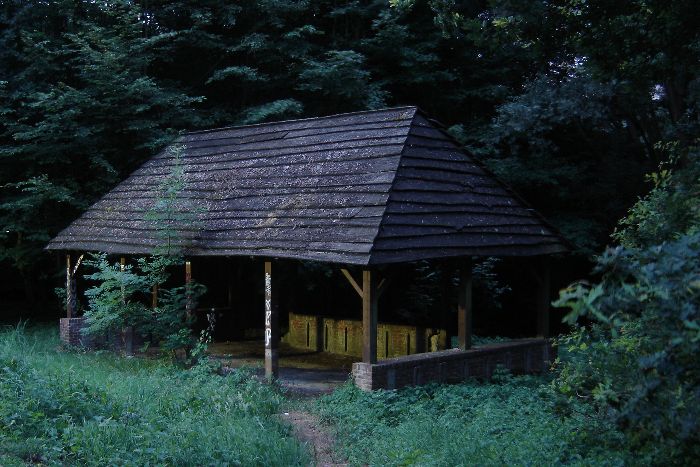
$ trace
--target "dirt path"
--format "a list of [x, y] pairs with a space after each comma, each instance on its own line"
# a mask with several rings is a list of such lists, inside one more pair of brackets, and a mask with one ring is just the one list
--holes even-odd
[[308, 412], [299, 410], [289, 410], [291, 411], [282, 413], [282, 419], [288, 422], [292, 425], [295, 436], [303, 443], [309, 445], [313, 453], [316, 466], [346, 466], [348, 465], [335, 450], [335, 440], [333, 436], [320, 422], [316, 416]]

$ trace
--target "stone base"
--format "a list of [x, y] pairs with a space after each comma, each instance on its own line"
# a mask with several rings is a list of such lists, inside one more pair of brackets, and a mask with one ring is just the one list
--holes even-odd
[[60, 339], [63, 345], [71, 347], [79, 347], [90, 348], [93, 346], [93, 342], [91, 338], [83, 335], [82, 330], [86, 325], [84, 317], [78, 317], [74, 318], [60, 318]]
[[78, 317], [74, 318], [60, 318], [60, 340], [63, 345], [69, 347], [79, 347], [87, 349], [108, 349], [119, 352], [123, 351], [126, 355], [131, 355], [144, 345], [145, 339], [131, 327], [124, 328], [121, 332], [111, 333], [105, 336], [88, 336], [83, 334], [82, 330], [87, 325], [84, 317]]
[[526, 339], [490, 345], [464, 351], [457, 349], [420, 354], [384, 360], [375, 364], [359, 362], [353, 364], [353, 378], [356, 385], [363, 390], [388, 389], [396, 389], [408, 386], [417, 386], [434, 382], [447, 383], [458, 383], [470, 378], [490, 378], [498, 364], [515, 373], [540, 373], [548, 370], [555, 353], [549, 339], [537, 339]]

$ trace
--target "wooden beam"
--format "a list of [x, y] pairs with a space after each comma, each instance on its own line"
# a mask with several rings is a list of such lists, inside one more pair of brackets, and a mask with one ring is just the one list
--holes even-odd
[[279, 337], [278, 314], [276, 295], [275, 290], [273, 290], [272, 275], [272, 265], [271, 261], [265, 261], [264, 266], [265, 274], [264, 278], [265, 296], [265, 375], [267, 379], [271, 379], [278, 378], [278, 345]]
[[470, 259], [465, 259], [460, 266], [460, 278], [458, 296], [458, 345], [461, 350], [466, 350], [471, 348], [473, 307], [472, 300], [472, 263]]
[[540, 261], [540, 271], [537, 292], [537, 336], [540, 337], [548, 338], [550, 334], [550, 324], [549, 326], [550, 316], [551, 288], [551, 269], [550, 262], [548, 257], [543, 257]]
[[382, 295], [388, 288], [392, 281], [392, 277], [386, 277], [381, 280], [377, 286], [377, 298], [380, 298]]
[[[122, 304], [125, 304], [126, 299], [125, 294], [125, 287], [122, 282], [121, 291], [121, 298]], [[123, 272], [125, 271], [125, 257], [122, 256], [120, 259], [120, 271]]]
[[352, 275], [347, 269], [341, 268], [341, 271], [351, 285], [359, 295], [361, 297], [363, 297], [363, 290], [355, 280]]
[[191, 294], [192, 270], [191, 261], [186, 259], [185, 264], [185, 276], [186, 298], [186, 313], [187, 317], [191, 317], [193, 310], [193, 302]]
[[363, 292], [362, 296], [363, 310], [363, 362], [373, 364], [377, 362], [377, 331], [378, 309], [378, 297], [376, 283], [376, 278], [373, 277], [374, 273], [366, 268], [363, 272]]
[[158, 304], [158, 286], [156, 283], [152, 288], [152, 304], [151, 304], [153, 309], [157, 308]]
[[74, 277], [71, 266], [71, 255], [67, 253], [66, 258], [66, 306], [67, 318], [74, 318], [76, 310], [75, 289], [75, 284]]

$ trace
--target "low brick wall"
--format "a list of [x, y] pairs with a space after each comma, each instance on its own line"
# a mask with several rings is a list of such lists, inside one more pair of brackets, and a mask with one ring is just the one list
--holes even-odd
[[490, 378], [497, 365], [501, 365], [515, 373], [540, 373], [548, 370], [550, 363], [556, 356], [549, 340], [538, 338], [536, 339], [526, 339], [490, 345], [463, 351], [457, 349], [413, 355], [385, 360], [374, 364], [358, 362], [353, 364], [353, 378], [356, 385], [363, 390], [388, 389], [396, 389], [408, 386], [416, 386], [433, 382], [452, 383], [462, 382], [468, 378]]
[[[284, 341], [295, 347], [314, 350], [360, 357], [362, 353], [362, 322], [358, 320], [335, 319], [303, 314], [289, 313], [289, 332], [283, 337]], [[378, 358], [389, 358], [443, 349], [447, 348], [447, 336], [445, 330], [425, 328], [387, 323], [379, 323], [377, 329], [377, 352]]]
[[61, 318], [59, 326], [60, 330], [60, 339], [63, 345], [74, 347], [83, 347], [90, 348], [94, 345], [92, 339], [82, 334], [82, 330], [85, 326], [85, 318], [81, 317], [74, 318]]
[[84, 316], [74, 318], [61, 318], [59, 325], [61, 343], [66, 346], [73, 347], [81, 347], [87, 349], [102, 349], [106, 348], [115, 351], [122, 351], [128, 354], [132, 354], [138, 351], [144, 344], [144, 338], [130, 327], [123, 330], [117, 333], [111, 333], [106, 336], [91, 337], [83, 334], [82, 331], [86, 324]]

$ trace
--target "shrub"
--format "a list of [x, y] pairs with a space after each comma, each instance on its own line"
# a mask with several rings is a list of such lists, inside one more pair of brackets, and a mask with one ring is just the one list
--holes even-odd
[[482, 384], [475, 382], [457, 385], [434, 385], [391, 391], [364, 392], [349, 384], [333, 393], [320, 399], [317, 408], [324, 422], [334, 427], [351, 463], [375, 465], [535, 465], [574, 464], [622, 464], [630, 455], [619, 447], [622, 436], [602, 421], [584, 404], [576, 403], [565, 411], [559, 409], [559, 399], [544, 380], [533, 377], [513, 377], [501, 371], [493, 383]]
[[25, 331], [20, 328], [0, 332], [0, 460], [3, 465], [34, 463], [52, 465], [309, 465], [309, 453], [290, 436], [288, 427], [275, 417], [283, 400], [274, 387], [256, 382], [249, 373], [237, 372], [227, 376], [216, 376], [197, 370], [184, 370], [162, 361], [120, 358], [108, 353], [59, 353], [54, 350], [58, 343], [55, 331], [37, 330]]
[[697, 357], [700, 353], [700, 155], [697, 146], [682, 147], [677, 143], [669, 143], [663, 148], [670, 153], [669, 162], [662, 165], [661, 170], [650, 177], [655, 183], [654, 189], [636, 204], [620, 223], [621, 229], [613, 236], [622, 245], [609, 249], [599, 258], [595, 272], [601, 276], [597, 284], [577, 283], [562, 291], [556, 305], [571, 308], [565, 320], [573, 325], [583, 317], [590, 323], [560, 341], [569, 358], [560, 364], [554, 387], [572, 400], [585, 400], [625, 431], [630, 444], [656, 463], [693, 463], [700, 455], [700, 375]]
[[601, 282], [593, 286], [578, 284], [563, 291], [558, 304], [572, 309], [566, 319], [572, 323], [584, 316], [592, 319], [594, 323], [589, 329], [582, 328], [561, 341], [568, 349], [569, 360], [561, 365], [556, 387], [569, 397], [587, 399], [623, 428], [637, 448], [648, 450], [655, 459], [683, 462], [700, 456], [700, 370], [696, 362], [700, 351], [700, 234], [682, 236], [678, 240], [650, 248], [632, 249], [621, 247], [609, 250], [599, 260], [597, 271], [603, 275]]

